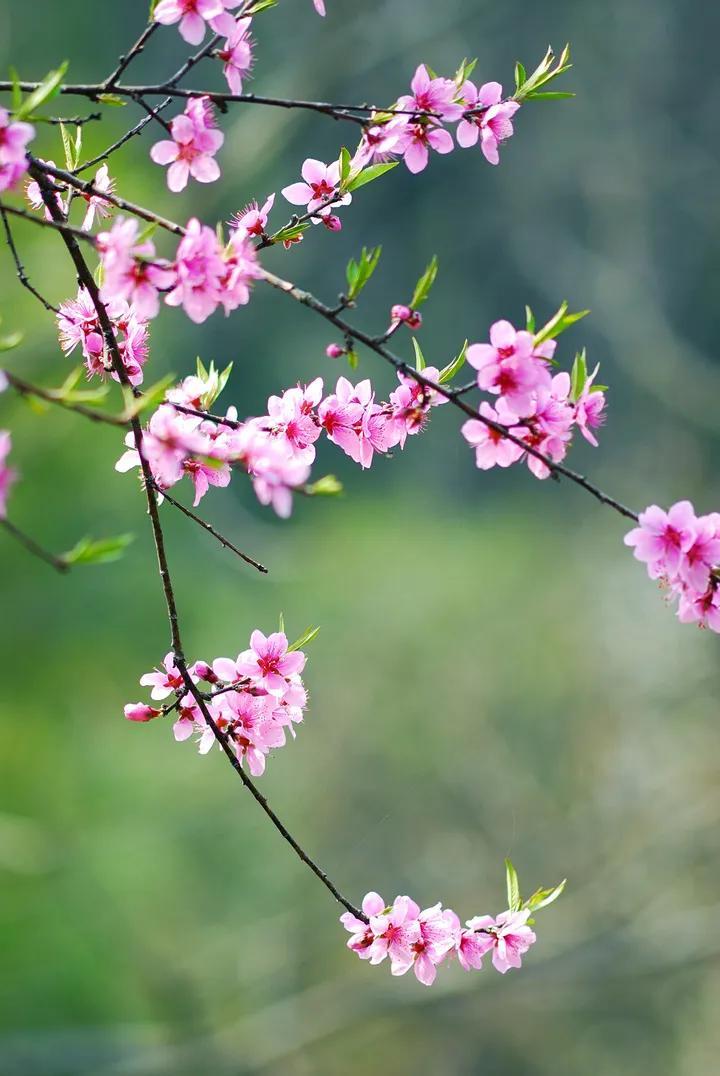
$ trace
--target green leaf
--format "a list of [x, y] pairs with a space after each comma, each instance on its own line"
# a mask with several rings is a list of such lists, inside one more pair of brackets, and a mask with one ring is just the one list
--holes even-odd
[[0, 353], [12, 350], [20, 344], [24, 335], [22, 331], [17, 331], [5, 337], [0, 338]]
[[395, 161], [371, 165], [352, 178], [345, 189], [350, 193], [369, 183], [377, 179], [391, 170], [396, 167], [399, 162]]
[[253, 16], [276, 6], [279, 0], [256, 0], [252, 7], [242, 12], [246, 16]]
[[58, 94], [68, 67], [67, 60], [58, 68], [49, 72], [34, 91], [21, 103], [15, 114], [15, 118], [19, 120], [31, 116], [35, 110], [51, 100]]
[[131, 534], [125, 534], [119, 536], [97, 540], [86, 537], [80, 540], [71, 550], [64, 554], [62, 558], [68, 565], [108, 563], [119, 559], [135, 537]]
[[150, 408], [158, 405], [164, 400], [167, 389], [175, 383], [175, 374], [168, 374], [145, 390], [139, 397], [135, 397], [132, 392], [127, 386], [123, 386], [123, 396], [125, 404], [123, 419], [129, 420]]
[[562, 879], [564, 880], [552, 889], [539, 889], [527, 900], [523, 903], [523, 908], [534, 911], [547, 906], [554, 902], [563, 892], [566, 886], [567, 879]]
[[444, 384], [450, 382], [460, 370], [465, 363], [466, 353], [468, 345], [468, 341], [466, 339], [457, 357], [440, 371], [439, 383]]
[[530, 307], [527, 304], [525, 308], [526, 314], [526, 331], [535, 334], [535, 317]]
[[284, 616], [282, 612], [280, 612], [279, 617], [279, 629], [278, 627], [279, 632], [284, 634], [285, 632]]
[[434, 282], [436, 278], [438, 269], [438, 260], [436, 254], [433, 257], [422, 275], [416, 284], [410, 304], [411, 309], [415, 310], [427, 300]]
[[335, 475], [327, 475], [322, 477], [313, 483], [304, 487], [305, 494], [309, 496], [337, 496], [343, 493], [343, 485]]
[[576, 97], [575, 92], [548, 91], [550, 92], [532, 92], [526, 95], [526, 100], [537, 100], [541, 99], [550, 100], [568, 99]]
[[519, 90], [525, 82], [527, 78], [526, 70], [521, 62], [517, 61], [515, 65], [515, 82], [516, 90]]
[[518, 86], [517, 84], [518, 74], [525, 75], [524, 68], [519, 64], [520, 71], [516, 68], [516, 90], [514, 96], [515, 101], [529, 100], [538, 97], [538, 91], [571, 68], [569, 45], [566, 45], [557, 61], [551, 46], [547, 51], [541, 62], [529, 77], [524, 77]]
[[103, 104], [113, 107], [125, 107], [128, 103], [128, 101], [122, 97], [118, 95], [110, 93], [102, 93], [98, 95], [97, 100]]
[[304, 222], [299, 224], [291, 225], [282, 228], [270, 237], [270, 241], [274, 243], [285, 242], [290, 242], [302, 236], [303, 232], [310, 227], [310, 222]]
[[340, 186], [344, 189], [350, 175], [351, 165], [351, 154], [345, 146], [341, 150], [339, 159], [340, 173]]
[[542, 329], [535, 334], [534, 341], [536, 346], [545, 341], [551, 339], [556, 339], [560, 334], [585, 317], [591, 312], [587, 309], [579, 312], [568, 312], [568, 304], [565, 300], [558, 310]]
[[352, 300], [356, 299], [371, 277], [377, 266], [383, 248], [379, 246], [368, 250], [363, 247], [358, 263], [352, 259], [348, 262], [346, 273], [348, 288], [347, 299]]
[[417, 340], [414, 336], [412, 339], [415, 355], [415, 368], [418, 372], [422, 372], [426, 368], [427, 364], [425, 360], [421, 349]]
[[358, 368], [359, 362], [359, 355], [355, 349], [350, 348], [346, 352], [346, 356], [350, 369], [354, 370]]
[[516, 911], [520, 910], [522, 902], [520, 896], [519, 882], [516, 870], [509, 858], [505, 858], [508, 907], [510, 911]]
[[311, 642], [316, 638], [321, 628], [319, 627], [308, 627], [295, 642], [288, 647], [288, 652], [294, 652]]
[[573, 365], [571, 375], [571, 398], [574, 403], [582, 394], [587, 381], [587, 373], [586, 350], [583, 348], [581, 352], [577, 353]]

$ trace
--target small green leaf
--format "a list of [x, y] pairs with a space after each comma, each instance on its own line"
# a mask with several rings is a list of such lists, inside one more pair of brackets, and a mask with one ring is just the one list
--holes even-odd
[[411, 309], [415, 310], [427, 300], [437, 275], [438, 267], [438, 260], [436, 254], [433, 257], [422, 275], [417, 282], [410, 305]]
[[371, 165], [352, 178], [345, 189], [350, 193], [369, 183], [377, 179], [391, 170], [396, 167], [399, 162], [395, 161]]
[[279, 632], [283, 634], [285, 633], [284, 615], [281, 611], [279, 617]]
[[358, 368], [359, 362], [359, 355], [355, 349], [350, 348], [346, 351], [346, 355], [347, 359], [350, 369], [354, 370]]
[[377, 266], [383, 248], [379, 246], [368, 250], [363, 247], [358, 263], [353, 258], [348, 262], [346, 273], [348, 288], [347, 299], [352, 300], [356, 299], [371, 277]]
[[526, 95], [526, 100], [538, 100], [542, 99], [549, 100], [553, 100], [568, 99], [576, 97], [576, 93], [572, 92], [549, 91], [547, 92], [532, 92]]
[[530, 307], [527, 304], [525, 308], [526, 314], [526, 331], [534, 334], [536, 325], [535, 324], [535, 317]]
[[68, 62], [64, 62], [60, 67], [49, 72], [34, 91], [21, 103], [15, 114], [15, 118], [19, 120], [31, 116], [35, 110], [51, 100], [58, 94], [68, 67]]
[[291, 225], [282, 228], [270, 237], [271, 243], [287, 242], [291, 242], [302, 236], [303, 232], [307, 230], [310, 226], [310, 222], [304, 222], [299, 224]]
[[568, 313], [568, 304], [565, 300], [558, 310], [542, 329], [535, 334], [534, 341], [536, 346], [545, 341], [551, 339], [556, 339], [559, 335], [578, 321], [587, 316], [591, 312], [588, 310]]
[[571, 398], [573, 402], [577, 401], [584, 391], [587, 380], [587, 373], [586, 350], [583, 348], [581, 352], [577, 353], [573, 365], [571, 375]]
[[566, 886], [567, 879], [565, 879], [553, 889], [539, 889], [527, 900], [523, 903], [523, 908], [533, 911], [546, 907], [555, 901], [563, 892]]
[[304, 487], [305, 494], [309, 496], [337, 496], [343, 493], [343, 485], [335, 475], [327, 475], [322, 477], [313, 483]]
[[103, 104], [113, 107], [125, 107], [128, 103], [128, 101], [122, 97], [118, 95], [110, 93], [102, 93], [98, 95], [97, 100]]
[[321, 627], [308, 627], [295, 642], [288, 647], [288, 652], [294, 652], [313, 641], [319, 633]]
[[81, 539], [71, 550], [64, 554], [62, 558], [68, 565], [108, 563], [119, 559], [135, 537], [131, 534], [126, 534], [115, 537], [95, 540], [88, 537]]
[[508, 907], [510, 911], [516, 911], [520, 910], [522, 902], [521, 903], [519, 884], [517, 873], [510, 859], [505, 858]]
[[422, 372], [426, 368], [427, 364], [425, 360], [421, 349], [417, 340], [414, 336], [412, 339], [415, 355], [415, 368], [418, 372]]
[[24, 335], [22, 331], [17, 331], [5, 337], [0, 338], [0, 353], [12, 350], [20, 344]]
[[521, 62], [517, 61], [515, 65], [515, 82], [516, 90], [519, 90], [525, 82], [527, 78], [526, 70]]
[[345, 146], [341, 150], [339, 159], [340, 173], [340, 186], [344, 189], [350, 175], [351, 165], [351, 154]]
[[444, 384], [450, 382], [457, 374], [465, 363], [466, 353], [468, 345], [468, 341], [466, 339], [457, 357], [440, 371], [439, 383]]

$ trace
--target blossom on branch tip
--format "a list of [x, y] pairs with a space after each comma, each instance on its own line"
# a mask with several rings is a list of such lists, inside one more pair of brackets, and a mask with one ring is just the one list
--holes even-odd
[[110, 176], [108, 166], [104, 163], [97, 171], [92, 185], [101, 194], [95, 195], [80, 193], [87, 203], [88, 207], [81, 226], [83, 230], [88, 231], [92, 228], [96, 217], [103, 218], [110, 216], [113, 210], [113, 205], [100, 195], [114, 193], [115, 187], [115, 180]]
[[519, 102], [502, 100], [502, 86], [496, 82], [489, 82], [478, 88], [468, 79], [461, 88], [465, 114], [457, 129], [457, 142], [463, 149], [475, 146], [480, 138], [481, 150], [489, 163], [495, 165], [499, 164], [499, 144], [512, 136], [513, 130], [512, 118], [520, 107]]
[[184, 112], [171, 121], [172, 140], [161, 140], [152, 147], [150, 155], [154, 162], [161, 165], [168, 165], [167, 181], [170, 191], [177, 193], [185, 188], [190, 176], [201, 183], [212, 183], [220, 177], [220, 169], [214, 158], [224, 141], [224, 135], [216, 129], [213, 105], [208, 96], [189, 99]]
[[184, 40], [191, 45], [199, 45], [204, 38], [207, 24], [216, 32], [228, 36], [232, 33], [235, 20], [230, 11], [240, 6], [241, 0], [159, 0], [154, 9], [152, 17], [157, 22], [164, 25], [171, 25], [179, 23], [179, 31]]
[[243, 230], [248, 235], [261, 238], [265, 233], [267, 226], [269, 213], [274, 204], [275, 194], [271, 193], [260, 208], [258, 201], [252, 201], [234, 216], [230, 222], [232, 228]]
[[218, 58], [222, 60], [224, 64], [223, 71], [231, 94], [240, 94], [242, 90], [243, 79], [250, 71], [253, 61], [253, 41], [249, 31], [251, 23], [251, 18], [239, 18], [236, 22], [224, 45], [218, 51]]

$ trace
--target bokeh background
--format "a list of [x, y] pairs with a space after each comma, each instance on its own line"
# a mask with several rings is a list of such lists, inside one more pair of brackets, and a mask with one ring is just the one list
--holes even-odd
[[[258, 507], [243, 480], [203, 501], [204, 514], [272, 569], [260, 579], [185, 520], [163, 510], [188, 649], [196, 657], [238, 653], [255, 625], [272, 631], [282, 610], [290, 633], [321, 624], [306, 671], [312, 706], [296, 742], [272, 758], [261, 787], [293, 830], [348, 894], [412, 892], [423, 905], [441, 899], [464, 916], [504, 908], [502, 857], [511, 855], [527, 890], [569, 876], [568, 894], [539, 920], [539, 940], [521, 973], [468, 975], [446, 966], [432, 990], [359, 962], [346, 950], [335, 904], [282, 843], [216, 753], [202, 760], [162, 722], [135, 727], [122, 720], [122, 704], [143, 696], [137, 678], [166, 652], [168, 632], [141, 501], [133, 478], [113, 473], [120, 437], [65, 413], [36, 414], [8, 393], [0, 401], [0, 426], [12, 429], [21, 479], [10, 504], [16, 522], [59, 551], [84, 534], [137, 533], [123, 562], [57, 577], [4, 538], [0, 560], [3, 675], [0, 774], [0, 1072], [5, 1076], [419, 1074], [701, 1076], [718, 1071], [720, 750], [718, 638], [679, 625], [623, 545], [624, 522], [579, 491], [518, 473], [478, 473], [447, 407], [406, 451], [362, 474], [324, 444], [315, 473], [337, 472], [347, 485], [343, 500], [301, 502], [287, 524]], [[437, 160], [421, 179], [399, 170], [358, 196], [339, 236], [320, 230], [291, 252], [269, 251], [265, 263], [330, 298], [341, 288], [344, 262], [364, 244], [384, 243], [384, 259], [355, 319], [381, 329], [390, 302], [404, 300], [433, 251], [442, 265], [420, 337], [428, 359], [441, 365], [500, 316], [520, 321], [525, 302], [547, 317], [564, 298], [594, 315], [562, 340], [565, 357], [585, 342], [612, 391], [600, 450], [578, 443], [570, 461], [634, 507], [690, 496], [704, 512], [720, 505], [717, 434], [719, 249], [717, 8], [696, 0], [607, 1], [329, 0], [329, 19], [316, 19], [309, 0], [288, 0], [257, 21], [256, 91], [324, 99], [392, 101], [421, 59], [449, 74], [463, 56], [479, 56], [478, 76], [510, 83], [516, 57], [533, 66], [549, 43], [573, 42], [575, 100], [525, 107], [498, 170], [470, 150]], [[248, 308], [196, 327], [174, 310], [153, 324], [152, 374], [189, 372], [197, 355], [236, 367], [225, 397], [247, 415], [294, 380], [344, 372], [323, 355], [330, 334], [309, 312], [259, 288]], [[122, 193], [183, 220], [192, 210], [211, 222], [293, 180], [305, 155], [332, 158], [354, 132], [321, 116], [240, 106], [224, 118], [223, 183], [171, 197], [148, 157], [149, 133], [112, 159]], [[73, 81], [100, 79], [143, 26], [147, 0], [90, 5], [84, 0], [0, 2], [0, 66], [34, 79], [66, 57]], [[25, 344], [7, 358], [11, 369], [53, 386], [67, 371], [52, 321], [18, 285], [6, 250], [0, 259], [3, 330], [25, 329]], [[75, 291], [61, 246], [26, 224], [16, 234], [31, 277], [56, 302]], [[166, 29], [136, 68], [137, 79], [157, 80], [179, 65], [182, 41]], [[393, 378], [371, 353], [358, 369], [387, 393]], [[63, 160], [57, 131], [44, 130], [36, 151]], [[131, 106], [110, 115], [117, 135], [138, 117]], [[110, 139], [96, 127], [86, 128], [89, 153]], [[207, 67], [191, 83], [210, 85]]]

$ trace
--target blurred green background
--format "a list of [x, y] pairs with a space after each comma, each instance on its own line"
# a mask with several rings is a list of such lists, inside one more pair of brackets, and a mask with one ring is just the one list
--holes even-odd
[[[4, 1076], [417, 1074], [702, 1076], [718, 1071], [720, 747], [718, 638], [679, 625], [623, 545], [624, 522], [577, 490], [516, 474], [479, 473], [447, 407], [406, 450], [362, 475], [325, 443], [314, 473], [338, 472], [348, 489], [342, 501], [302, 501], [287, 524], [258, 507], [243, 480], [203, 501], [202, 512], [272, 570], [260, 579], [167, 506], [163, 513], [190, 655], [237, 654], [255, 625], [272, 630], [282, 609], [290, 634], [320, 623], [306, 673], [312, 704], [296, 742], [272, 757], [261, 787], [293, 831], [347, 894], [411, 892], [424, 906], [441, 900], [465, 916], [504, 908], [502, 856], [511, 855], [527, 890], [569, 876], [568, 894], [539, 920], [539, 940], [521, 973], [467, 975], [448, 965], [432, 990], [357, 961], [347, 950], [334, 903], [271, 829], [217, 753], [204, 759], [173, 741], [168, 722], [135, 727], [122, 720], [122, 704], [143, 697], [136, 680], [167, 651], [168, 632], [143, 509], [133, 477], [114, 474], [120, 436], [60, 412], [37, 415], [8, 393], [0, 399], [0, 426], [11, 428], [21, 480], [11, 499], [11, 518], [55, 550], [69, 548], [81, 534], [138, 534], [123, 562], [59, 578], [3, 538], [0, 563], [3, 672], [0, 783], [0, 1072]], [[694, 0], [492, 2], [488, 0], [329, 0], [329, 19], [317, 20], [309, 0], [288, 0], [258, 21], [254, 89], [281, 95], [386, 103], [403, 90], [420, 59], [449, 74], [463, 56], [479, 56], [478, 77], [511, 83], [515, 58], [534, 66], [549, 43], [573, 42], [575, 101], [526, 106], [497, 170], [471, 150], [436, 160], [421, 179], [400, 170], [358, 196], [339, 237], [320, 229], [292, 252], [268, 251], [265, 264], [330, 298], [341, 288], [344, 262], [364, 244], [384, 243], [383, 261], [355, 320], [380, 330], [391, 302], [404, 300], [433, 251], [442, 265], [420, 337], [428, 360], [441, 365], [500, 316], [520, 321], [525, 302], [547, 317], [564, 298], [594, 314], [563, 341], [562, 356], [586, 342], [612, 392], [600, 451], [577, 443], [569, 460], [633, 507], [691, 496], [702, 512], [718, 508], [716, 299], [719, 281], [717, 8]], [[153, 323], [152, 376], [189, 373], [196, 355], [236, 365], [225, 399], [253, 415], [272, 391], [321, 373], [329, 383], [344, 369], [323, 356], [331, 334], [306, 311], [258, 287], [249, 307], [196, 328], [176, 310]], [[148, 157], [149, 133], [112, 159], [122, 194], [182, 220], [193, 210], [210, 223], [294, 180], [305, 155], [332, 158], [353, 132], [320, 116], [240, 106], [224, 118], [223, 183], [172, 197]], [[84, 0], [0, 1], [0, 64], [33, 79], [67, 56], [73, 81], [98, 80], [143, 26], [146, 0], [90, 5]], [[7, 360], [17, 373], [56, 386], [68, 370], [51, 320], [17, 284], [6, 249], [0, 259], [3, 329], [25, 328], [25, 344]], [[61, 245], [26, 224], [16, 234], [31, 277], [57, 303], [75, 290]], [[135, 72], [153, 81], [176, 68], [183, 52], [176, 30], [161, 32]], [[373, 355], [363, 354], [359, 372], [386, 394], [393, 380]], [[58, 132], [44, 129], [35, 151], [62, 161]], [[132, 106], [110, 115], [117, 135], [138, 115]], [[85, 149], [97, 152], [109, 136], [88, 126]], [[207, 86], [214, 73], [201, 68], [190, 84]]]

